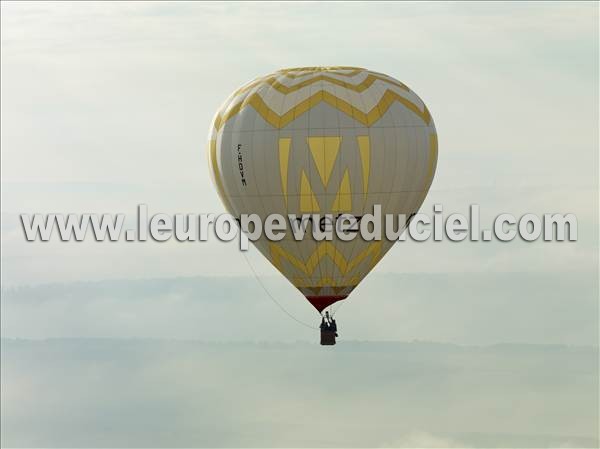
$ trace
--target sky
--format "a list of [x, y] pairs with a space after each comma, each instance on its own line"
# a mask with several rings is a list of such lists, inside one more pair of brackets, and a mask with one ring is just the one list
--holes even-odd
[[[185, 294], [202, 298], [213, 294], [219, 284], [203, 283], [202, 278], [224, 278], [223, 282], [254, 284], [252, 297], [270, 311], [265, 320], [286, 319], [254, 280], [251, 266], [279, 303], [303, 321], [316, 319], [312, 308], [255, 249], [243, 258], [235, 242], [113, 242], [26, 242], [18, 218], [21, 213], [127, 213], [132, 221], [138, 204], [147, 204], [151, 213], [221, 213], [225, 211], [212, 185], [206, 162], [206, 140], [213, 113], [233, 90], [249, 80], [283, 67], [341, 64], [366, 67], [392, 75], [412, 87], [427, 104], [435, 120], [440, 148], [436, 176], [422, 210], [431, 212], [434, 204], [442, 204], [445, 212], [467, 212], [470, 204], [480, 204], [483, 227], [500, 213], [574, 213], [578, 220], [578, 242], [404, 242], [396, 245], [342, 307], [349, 320], [370, 316], [358, 335], [366, 339], [404, 339], [412, 335], [390, 331], [382, 334], [376, 318], [382, 310], [398, 318], [415, 338], [467, 343], [514, 341], [495, 332], [443, 333], [429, 320], [416, 327], [418, 313], [427, 318], [432, 301], [453, 305], [455, 315], [470, 314], [469, 321], [489, 322], [489, 309], [471, 307], [475, 297], [509, 311], [517, 303], [522, 310], [538, 307], [546, 321], [560, 323], [563, 315], [549, 304], [568, 304], [587, 324], [565, 323], [546, 340], [558, 343], [597, 344], [597, 314], [590, 314], [598, 294], [598, 6], [587, 3], [404, 4], [400, 3], [149, 3], [5, 3], [2, 7], [2, 288], [29, 288], [35, 298], [51, 284], [59, 284], [79, 298], [81, 290], [90, 292], [80, 303], [91, 306], [113, 280], [125, 285], [109, 294], [126, 297], [143, 281], [169, 284], [171, 279], [195, 280], [206, 287]], [[39, 307], [33, 309], [16, 294], [4, 292], [3, 310], [15, 312], [3, 327], [3, 336], [55, 336], [80, 336], [70, 323], [86, 321], [85, 314], [63, 314], [53, 327], [28, 325], [55, 309], [64, 296], [47, 294]], [[543, 324], [538, 322], [517, 333], [519, 342], [543, 342]], [[153, 336], [153, 330], [128, 324], [121, 329], [97, 329], [97, 336], [119, 337], [138, 327], [140, 336]], [[222, 305], [242, 322], [236, 311], [249, 289], [231, 292], [236, 302]], [[176, 324], [159, 335], [201, 337], [203, 332], [182, 332]], [[156, 312], [149, 298], [145, 308], [134, 313], [143, 324]], [[117, 301], [106, 311], [111, 317], [135, 302], [133, 292], [130, 301]], [[167, 302], [171, 316], [181, 316], [184, 306]], [[392, 289], [378, 275], [397, 276]], [[256, 338], [288, 337], [263, 330]], [[413, 302], [422, 309], [407, 314]]]
[[[152, 2], [139, 4], [6, 3], [2, 7], [2, 190], [3, 286], [73, 281], [207, 275], [244, 276], [252, 275], [235, 244], [209, 243], [25, 243], [17, 214], [59, 212], [121, 212], [133, 215], [139, 203], [148, 204], [150, 212], [224, 212], [208, 175], [205, 152], [208, 129], [214, 112], [233, 90], [251, 79], [283, 67], [334, 64], [362, 66], [394, 76], [409, 85], [427, 103], [436, 123], [440, 147], [436, 177], [422, 210], [431, 211], [434, 203], [442, 203], [446, 211], [466, 212], [470, 203], [481, 204], [483, 221], [502, 213], [575, 212], [579, 221], [579, 240], [576, 244], [410, 243], [393, 250], [377, 267], [381, 273], [484, 272], [597, 272], [598, 263], [598, 46], [597, 5], [586, 3], [405, 4], [383, 3], [213, 4]], [[277, 272], [256, 256], [256, 270], [267, 277]]]
[[[513, 301], [530, 310], [538, 297], [565, 301], [587, 320], [582, 333], [570, 324], [546, 339], [554, 342], [596, 344], [597, 315], [588, 313], [598, 295], [598, 6], [590, 3], [366, 3], [86, 3], [2, 3], [2, 289], [32, 288], [31, 292], [45, 291], [47, 284], [72, 285], [72, 292], [91, 289], [83, 303], [91, 305], [110, 281], [131, 281], [128, 288], [136, 290], [136, 282], [215, 278], [236, 284], [236, 279], [253, 280], [252, 267], [278, 301], [301, 320], [315, 320], [313, 309], [255, 249], [242, 258], [236, 242], [118, 242], [26, 242], [18, 217], [23, 213], [127, 213], [132, 221], [138, 204], [147, 204], [151, 213], [224, 213], [209, 176], [204, 149], [213, 112], [234, 89], [259, 75], [289, 66], [338, 65], [362, 66], [392, 75], [409, 85], [424, 99], [435, 120], [440, 148], [436, 176], [422, 210], [431, 212], [433, 204], [442, 204], [445, 212], [467, 212], [470, 204], [480, 204], [483, 227], [500, 213], [574, 213], [578, 220], [578, 242], [404, 242], [396, 245], [357, 289], [343, 309], [349, 317], [376, 316], [384, 307], [412, 330], [417, 319], [406, 314], [412, 301], [421, 305], [424, 317], [432, 300], [454, 305], [455, 313], [472, 310], [472, 297], [508, 308]], [[15, 311], [14, 319], [5, 319], [4, 336], [45, 335], [17, 316], [45, 316], [45, 308], [28, 309], [7, 292], [2, 309]], [[432, 322], [415, 333], [414, 337], [471, 343], [489, 339], [480, 334], [439, 334]], [[366, 339], [396, 339], [405, 334], [382, 334], [375, 318], [360, 335]], [[254, 288], [253, 295], [273, 312], [268, 319], [285, 318], [264, 291]], [[546, 321], [560, 322], [562, 317], [548, 302], [538, 304]], [[70, 329], [70, 320], [85, 321], [84, 315], [63, 315], [55, 329]], [[392, 291], [376, 277], [380, 275], [401, 276]], [[518, 333], [522, 341], [541, 342], [542, 327], [530, 334]], [[51, 310], [60, 309], [53, 301], [64, 300], [47, 295], [43, 304]], [[98, 330], [100, 336], [120, 336], [124, 330]], [[468, 319], [487, 321], [484, 310]], [[240, 289], [231, 295], [241, 301], [247, 290]], [[172, 316], [181, 315], [176, 303], [169, 305]], [[145, 322], [150, 306], [136, 313]], [[127, 306], [115, 301], [112, 314]], [[214, 287], [190, 293], [202, 297]], [[140, 335], [152, 337], [152, 331], [140, 328]], [[125, 287], [112, 295], [127, 295]], [[234, 315], [239, 303], [228, 306]], [[266, 330], [257, 337], [272, 338]], [[174, 325], [172, 335], [181, 334]]]
[[[1, 227], [2, 447], [598, 447], [598, 377], [599, 5], [585, 2], [333, 3], [1, 2]], [[23, 213], [135, 213], [138, 204], [147, 204], [151, 213], [221, 213], [225, 211], [210, 181], [205, 152], [208, 130], [215, 111], [234, 89], [252, 79], [284, 67], [354, 65], [391, 75], [410, 86], [427, 104], [438, 131], [439, 157], [434, 181], [422, 211], [442, 203], [445, 212], [467, 212], [470, 204], [480, 204], [482, 225], [501, 213], [574, 213], [578, 220], [578, 242], [406, 242], [396, 245], [339, 310], [340, 343], [330, 351], [316, 345], [318, 315], [296, 290], [253, 249], [245, 260], [234, 243], [210, 242], [26, 242], [17, 217]], [[259, 286], [250, 265], [279, 304], [308, 327], [290, 320]]]

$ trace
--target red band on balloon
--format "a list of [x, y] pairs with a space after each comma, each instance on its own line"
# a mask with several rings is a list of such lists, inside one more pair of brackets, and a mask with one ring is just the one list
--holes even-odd
[[332, 304], [338, 301], [343, 300], [348, 297], [346, 295], [340, 295], [336, 296], [306, 296], [307, 300], [320, 312], [327, 307]]

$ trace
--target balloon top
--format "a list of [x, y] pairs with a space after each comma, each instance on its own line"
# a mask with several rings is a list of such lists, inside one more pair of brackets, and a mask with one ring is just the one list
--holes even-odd
[[368, 70], [363, 68], [350, 66], [314, 66], [312, 67], [302, 67], [286, 68], [276, 71], [280, 73], [297, 72], [321, 72], [344, 71], [361, 71]]

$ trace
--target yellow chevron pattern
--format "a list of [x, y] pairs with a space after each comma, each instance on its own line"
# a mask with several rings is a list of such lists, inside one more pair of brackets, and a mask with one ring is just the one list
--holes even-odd
[[363, 81], [357, 84], [353, 84], [327, 75], [321, 75], [313, 77], [292, 86], [288, 86], [278, 81], [278, 76], [272, 76], [260, 78], [239, 89], [233, 96], [238, 96], [251, 90], [261, 84], [266, 84], [271, 86], [277, 91], [286, 95], [297, 91], [308, 86], [321, 81], [330, 83], [358, 93], [361, 93], [371, 87], [375, 81], [379, 80], [389, 84], [394, 85], [408, 92], [411, 90], [403, 83], [375, 74], [369, 74]]
[[267, 105], [259, 94], [255, 93], [250, 95], [242, 102], [237, 104], [223, 116], [219, 115], [215, 118], [214, 127], [219, 131], [227, 121], [236, 115], [246, 106], [250, 106], [258, 112], [264, 120], [277, 129], [283, 128], [300, 115], [308, 111], [320, 103], [323, 102], [335, 108], [369, 128], [380, 119], [394, 102], [401, 103], [423, 120], [424, 124], [429, 125], [431, 118], [429, 111], [425, 106], [422, 112], [417, 105], [393, 91], [387, 90], [376, 105], [366, 114], [351, 104], [327, 91], [321, 90], [306, 99], [284, 114], [279, 115]]
[[320, 278], [317, 282], [312, 281], [309, 279], [298, 277], [292, 277], [291, 279], [293, 284], [298, 288], [309, 288], [314, 291], [316, 289], [327, 287], [354, 287], [359, 284], [362, 278], [359, 276], [350, 276], [352, 277], [338, 278], [328, 277], [324, 277]]
[[339, 270], [342, 275], [346, 275], [351, 272], [362, 262], [371, 255], [371, 260], [366, 273], [375, 266], [379, 260], [383, 242], [379, 241], [372, 242], [370, 245], [351, 260], [347, 260], [336, 247], [332, 242], [325, 241], [318, 244], [316, 248], [306, 261], [302, 261], [284, 249], [279, 244], [272, 242], [270, 244], [271, 261], [279, 271], [283, 271], [282, 259], [284, 259], [306, 276], [311, 276], [323, 258], [328, 257], [332, 260]]
[[[369, 127], [376, 123], [387, 111], [394, 102], [402, 104], [423, 120], [426, 125], [430, 123], [431, 117], [425, 105], [419, 106], [409, 98], [396, 92], [395, 88], [410, 94], [410, 89], [404, 84], [377, 73], [358, 68], [338, 67], [334, 68], [304, 68], [283, 70], [256, 80], [242, 87], [231, 96], [224, 107], [217, 115], [213, 124], [215, 130], [219, 131], [227, 121], [239, 114], [245, 107], [250, 107], [257, 111], [265, 121], [275, 128], [281, 129], [306, 112], [323, 102], [365, 125]], [[328, 84], [343, 89], [336, 95], [327, 90], [321, 89], [294, 104], [284, 113], [278, 113], [259, 92], [250, 92], [265, 85], [282, 95], [287, 102], [287, 96], [315, 83]], [[361, 110], [347, 101], [345, 91], [360, 94], [368, 92], [376, 93], [370, 89], [377, 80], [388, 86], [381, 95], [377, 103], [367, 112]], [[338, 77], [352, 78], [363, 74], [365, 79], [355, 84], [339, 79]], [[309, 77], [295, 85], [288, 85], [282, 82], [285, 77], [293, 79]]]

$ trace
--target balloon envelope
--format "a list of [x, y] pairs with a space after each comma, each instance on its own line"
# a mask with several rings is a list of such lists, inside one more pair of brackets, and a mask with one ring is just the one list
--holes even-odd
[[[264, 220], [270, 214], [290, 215], [317, 214], [349, 215], [346, 227], [351, 227], [366, 214], [372, 214], [374, 205], [381, 205], [381, 214], [410, 215], [418, 211], [432, 182], [437, 162], [437, 136], [431, 115], [419, 97], [401, 82], [383, 74], [353, 67], [306, 67], [281, 70], [250, 82], [233, 93], [216, 114], [210, 133], [209, 164], [215, 186], [228, 212], [238, 218], [242, 214], [256, 214]], [[298, 242], [290, 231], [282, 241], [270, 241], [263, 235], [254, 244], [261, 252], [319, 311], [339, 300], [346, 298], [373, 268], [395, 242], [387, 240], [369, 241], [358, 236], [349, 241], [339, 239], [335, 232], [332, 241], [314, 239], [311, 226], [324, 227], [326, 223], [314, 223], [308, 220], [306, 236]]]

